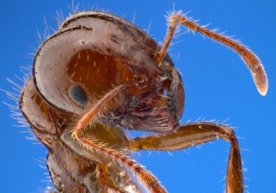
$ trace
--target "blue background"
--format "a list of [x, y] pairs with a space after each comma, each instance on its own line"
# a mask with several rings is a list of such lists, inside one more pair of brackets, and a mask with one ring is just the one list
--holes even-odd
[[[248, 70], [238, 56], [230, 50], [221, 45], [198, 34], [186, 33], [186, 28], [181, 28], [182, 35], [173, 41], [174, 44], [170, 47], [170, 53], [185, 82], [186, 96], [185, 112], [180, 122], [184, 123], [188, 120], [194, 121], [198, 119], [223, 121], [235, 127], [242, 151], [242, 156], [246, 170], [245, 177], [246, 190], [252, 193], [276, 193], [276, 187], [276, 140], [276, 126], [275, 122], [276, 108], [275, 96], [276, 70], [275, 48], [276, 42], [276, 5], [274, 0], [231, 0], [223, 1], [219, 0], [199, 1], [186, 0], [180, 1], [162, 0], [143, 1], [139, 0], [125, 1], [112, 0], [84, 1], [74, 1], [81, 4], [81, 8], [94, 7], [110, 11], [131, 21], [135, 14], [135, 24], [146, 30], [150, 24], [150, 34], [157, 42], [162, 42], [166, 29], [166, 22], [164, 15], [173, 8], [175, 2], [175, 10], [192, 11], [188, 16], [194, 16], [202, 25], [211, 23], [210, 28], [218, 28], [246, 44], [261, 58], [269, 78], [270, 87], [266, 97], [262, 97], [258, 94]], [[21, 75], [19, 66], [30, 66], [33, 60], [29, 58], [29, 53], [34, 51], [38, 46], [37, 31], [43, 32], [45, 28], [44, 17], [48, 19], [48, 25], [56, 28], [55, 14], [61, 9], [65, 16], [69, 15], [71, 1], [22, 1], [10, 0], [0, 2], [0, 88], [11, 91], [12, 89], [6, 78], [16, 79], [14, 75]], [[224, 192], [224, 180], [229, 149], [229, 144], [222, 141], [218, 141], [195, 148], [171, 153], [162, 152], [143, 153], [134, 155], [136, 159], [144, 165], [158, 177], [170, 193], [181, 193], [185, 192], [202, 193], [215, 193]], [[0, 193], [40, 193], [47, 186], [46, 169], [39, 167], [45, 158], [46, 150], [40, 145], [34, 145], [32, 141], [24, 139], [29, 135], [23, 132], [28, 129], [15, 127], [16, 121], [10, 118], [7, 106], [0, 104], [1, 131], [0, 150]], [[7, 97], [1, 91], [0, 96], [0, 101], [8, 101]]]

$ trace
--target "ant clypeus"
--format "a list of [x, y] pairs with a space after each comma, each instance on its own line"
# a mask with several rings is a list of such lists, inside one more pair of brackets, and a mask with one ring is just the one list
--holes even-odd
[[[241, 159], [238, 142], [232, 129], [228, 126], [212, 122], [198, 122], [180, 125], [179, 120], [182, 114], [184, 105], [184, 90], [181, 78], [172, 61], [167, 51], [178, 25], [185, 25], [189, 30], [198, 32], [231, 48], [240, 55], [249, 68], [260, 94], [265, 95], [268, 88], [266, 74], [258, 58], [248, 49], [243, 45], [229, 38], [200, 26], [187, 18], [180, 12], [175, 12], [169, 15], [168, 20], [169, 27], [163, 44], [159, 45], [143, 31], [123, 19], [104, 12], [89, 11], [76, 13], [65, 20], [56, 32], [42, 43], [35, 56], [33, 64], [33, 76], [28, 79], [22, 92], [20, 100], [20, 108], [31, 126], [36, 136], [48, 149], [47, 165], [53, 182], [58, 192], [72, 193], [113, 192], [142, 192], [143, 188], [152, 193], [162, 193], [167, 192], [152, 174], [128, 156], [129, 152], [143, 150], [164, 150], [169, 151], [182, 149], [214, 140], [221, 139], [228, 141], [231, 145], [226, 178], [226, 193], [243, 193], [243, 179]], [[157, 134], [152, 136], [128, 139], [125, 134], [125, 129], [151, 131]], [[133, 179], [131, 173], [136, 177], [137, 181]]]

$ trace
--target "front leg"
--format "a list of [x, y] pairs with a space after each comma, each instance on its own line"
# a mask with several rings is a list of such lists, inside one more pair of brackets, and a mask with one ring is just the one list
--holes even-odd
[[110, 101], [112, 100], [119, 94], [127, 88], [127, 86], [121, 85], [108, 92], [104, 97], [100, 100], [86, 113], [80, 118], [75, 127], [71, 131], [67, 130], [64, 131], [63, 136], [65, 136], [71, 133], [71, 140], [75, 140], [81, 147], [85, 149], [92, 154], [95, 152], [99, 153], [124, 166], [133, 172], [134, 174], [144, 186], [150, 193], [166, 193], [166, 191], [159, 183], [155, 176], [152, 175], [152, 174], [137, 163], [122, 152], [119, 151], [84, 136], [84, 132], [88, 125], [96, 120], [100, 114], [106, 110], [108, 106]]
[[231, 146], [228, 162], [228, 166], [226, 180], [226, 193], [243, 193], [243, 183], [242, 164], [238, 142], [234, 133], [233, 129], [229, 128], [230, 127], [224, 125], [206, 122], [199, 122], [201, 123], [196, 123], [184, 125], [179, 127], [176, 131], [162, 135], [158, 136], [150, 136], [142, 138], [135, 138], [130, 141], [130, 149], [134, 151], [143, 150], [164, 150], [169, 151], [182, 149], [190, 147], [218, 139], [222, 139], [226, 141], [230, 142]]

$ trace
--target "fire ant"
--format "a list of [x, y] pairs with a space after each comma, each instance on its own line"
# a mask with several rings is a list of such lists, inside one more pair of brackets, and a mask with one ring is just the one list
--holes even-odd
[[[34, 133], [37, 137], [48, 149], [47, 165], [52, 180], [58, 192], [75, 193], [110, 192], [123, 193], [131, 192], [136, 193], [146, 191], [153, 193], [166, 193], [165, 188], [158, 182], [157, 178], [129, 156], [129, 152], [143, 150], [173, 151], [186, 148], [218, 139], [223, 139], [231, 144], [226, 177], [226, 193], [243, 193], [243, 179], [241, 158], [238, 142], [233, 130], [229, 126], [212, 122], [196, 122], [183, 125], [179, 124], [179, 120], [183, 113], [184, 101], [184, 90], [181, 77], [167, 52], [170, 43], [178, 26], [183, 25], [193, 32], [197, 32], [229, 47], [239, 54], [249, 68], [257, 88], [261, 95], [266, 95], [268, 84], [265, 72], [258, 58], [242, 44], [227, 37], [203, 27], [192, 21], [180, 12], [175, 12], [168, 16], [168, 29], [163, 44], [159, 45], [146, 33], [134, 25], [121, 18], [108, 13], [93, 11], [74, 13], [60, 25], [58, 30], [41, 44], [35, 56], [33, 64], [33, 74], [28, 80], [23, 88], [20, 100], [20, 109], [31, 126]], [[139, 130], [155, 132], [156, 135], [128, 139], [125, 134], [125, 130]]]

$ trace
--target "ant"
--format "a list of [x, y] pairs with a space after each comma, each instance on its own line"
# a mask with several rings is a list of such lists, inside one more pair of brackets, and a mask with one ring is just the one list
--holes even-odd
[[[47, 165], [52, 180], [57, 192], [74, 193], [112, 192], [121, 193], [138, 193], [146, 190], [152, 193], [166, 193], [165, 188], [158, 182], [157, 178], [129, 156], [130, 152], [144, 150], [170, 151], [183, 149], [218, 139], [223, 139], [231, 144], [226, 177], [226, 193], [242, 193], [244, 188], [243, 182], [242, 165], [238, 142], [233, 129], [226, 125], [212, 122], [196, 122], [182, 125], [178, 123], [184, 108], [184, 90], [181, 77], [167, 52], [169, 46], [178, 26], [183, 25], [193, 32], [197, 32], [229, 47], [239, 54], [249, 68], [258, 90], [261, 95], [267, 95], [268, 83], [264, 69], [256, 56], [241, 43], [201, 26], [190, 20], [180, 12], [174, 12], [168, 16], [168, 29], [162, 45], [158, 45], [149, 35], [134, 25], [123, 19], [108, 13], [93, 11], [84, 11], [73, 14], [62, 23], [57, 31], [42, 43], [36, 53], [33, 63], [33, 74], [26, 82], [20, 97], [20, 109], [31, 126], [36, 137], [48, 148]], [[139, 130], [155, 132], [151, 136], [128, 139], [125, 134], [125, 130]]]

